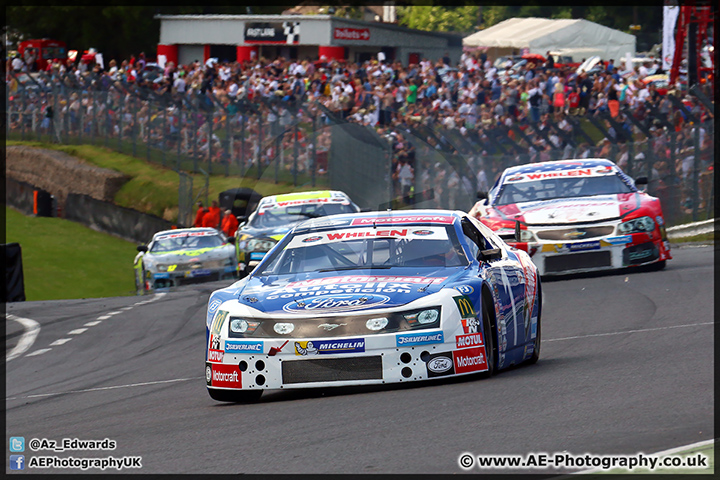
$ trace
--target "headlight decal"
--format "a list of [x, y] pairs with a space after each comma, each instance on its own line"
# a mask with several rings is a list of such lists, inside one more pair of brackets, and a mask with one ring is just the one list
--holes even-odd
[[647, 216], [643, 216], [632, 220], [626, 221], [618, 225], [618, 231], [620, 234], [641, 233], [645, 232], [648, 233], [653, 231], [655, 227], [655, 222], [652, 218]]

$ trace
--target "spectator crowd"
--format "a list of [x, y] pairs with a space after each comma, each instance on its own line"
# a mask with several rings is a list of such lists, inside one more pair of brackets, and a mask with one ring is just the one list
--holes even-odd
[[[296, 123], [320, 119], [321, 125], [329, 125], [332, 119], [369, 126], [392, 145], [393, 156], [392, 176], [396, 194], [410, 199], [414, 190], [434, 187], [446, 206], [453, 207], [453, 191], [487, 190], [505, 165], [487, 160], [498, 153], [525, 161], [596, 157], [611, 158], [624, 168], [637, 161], [651, 161], [655, 186], [688, 185], [693, 155], [694, 128], [700, 128], [701, 172], [712, 171], [712, 133], [693, 123], [687, 113], [673, 105], [665, 91], [646, 79], [660, 70], [657, 61], [645, 62], [626, 72], [612, 58], [589, 72], [554, 65], [552, 61], [498, 62], [481, 51], [463, 53], [459, 63], [452, 65], [448, 55], [437, 61], [424, 60], [405, 66], [399, 61], [369, 61], [358, 63], [326, 59], [258, 59], [244, 63], [211, 60], [183, 65], [150, 63], [143, 53], [122, 61], [110, 60], [106, 68], [87, 60], [50, 63], [44, 75], [69, 87], [67, 96], [57, 107], [62, 115], [70, 115], [70, 128], [89, 134], [91, 115], [122, 116], [122, 121], [111, 122], [114, 135], [130, 136], [134, 133], [160, 148], [193, 153], [217, 162], [242, 160], [247, 166], [264, 165], [279, 157], [283, 168], [291, 168], [285, 153], [297, 142], [300, 146], [296, 164], [302, 173], [315, 167], [318, 174], [325, 173], [331, 138], [329, 130], [318, 129], [317, 137], [310, 138], [308, 129], [289, 128]], [[572, 140], [579, 119], [597, 121], [608, 133], [600, 142]], [[702, 123], [714, 114], [694, 97], [683, 94], [677, 85], [668, 87]], [[438, 161], [437, 153], [449, 149], [461, 154], [472, 172], [465, 172]], [[49, 132], [53, 105], [41, 94], [42, 128]], [[18, 59], [8, 59], [7, 72], [19, 73], [28, 68]], [[100, 102], [94, 92], [110, 92], [115, 100]], [[650, 138], [643, 135], [636, 122], [649, 125]], [[709, 85], [701, 86], [710, 100], [714, 93]], [[192, 98], [197, 111], [182, 108]], [[168, 99], [161, 110], [153, 100]], [[513, 143], [528, 154], [517, 156]], [[211, 107], [211, 115], [203, 114], [202, 106]], [[442, 130], [442, 136], [421, 133]], [[7, 76], [12, 95], [14, 78]], [[10, 117], [11, 129], [19, 116]], [[646, 152], [652, 152], [653, 159], [645, 159]], [[168, 125], [159, 127], [161, 117]], [[700, 202], [708, 202], [707, 192]], [[228, 139], [225, 130], [234, 132]]]

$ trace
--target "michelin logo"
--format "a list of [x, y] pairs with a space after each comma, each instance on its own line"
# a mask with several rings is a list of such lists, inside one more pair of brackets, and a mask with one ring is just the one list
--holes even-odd
[[443, 343], [444, 341], [443, 332], [437, 332], [439, 333], [427, 334], [414, 334], [398, 335], [396, 338], [396, 346], [404, 346], [419, 345], [437, 343]]

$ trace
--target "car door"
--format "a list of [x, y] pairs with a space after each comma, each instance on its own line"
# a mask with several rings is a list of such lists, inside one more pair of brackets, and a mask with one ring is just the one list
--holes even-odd
[[[501, 366], [500, 360], [504, 361], [506, 353], [525, 343], [529, 337], [529, 329], [530, 325], [526, 311], [526, 280], [524, 271], [516, 253], [511, 249], [495, 234], [476, 219], [471, 217], [467, 217], [470, 225], [481, 238], [486, 249], [499, 248], [503, 253], [502, 257], [497, 260], [486, 262], [488, 271], [487, 277], [495, 296], [495, 304], [496, 322], [498, 337], [498, 366]], [[515, 361], [512, 357], [507, 361]]]

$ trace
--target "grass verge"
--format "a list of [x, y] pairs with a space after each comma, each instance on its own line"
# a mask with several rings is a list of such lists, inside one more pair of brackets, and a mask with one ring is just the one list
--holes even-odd
[[[9, 146], [17, 145], [49, 149], [61, 151], [93, 165], [113, 170], [128, 175], [131, 179], [115, 194], [114, 203], [119, 205], [160, 217], [172, 222], [177, 221], [180, 177], [178, 173], [170, 168], [112, 150], [106, 147], [85, 144], [79, 145], [63, 145], [33, 141], [19, 141], [9, 140], [5, 143]], [[295, 191], [304, 191], [328, 188], [322, 186], [322, 182], [326, 182], [325, 178], [319, 179], [315, 188], [309, 182], [295, 187], [291, 183], [274, 181], [275, 169], [271, 167], [266, 170], [261, 179], [248, 175], [244, 177], [215, 174], [209, 176], [208, 200], [217, 199], [220, 192], [232, 188], [250, 187], [264, 196]], [[190, 174], [193, 180], [193, 201], [197, 198], [205, 185], [206, 177], [201, 174]], [[283, 172], [279, 178], [287, 177], [287, 172]], [[201, 195], [199, 199], [205, 201], [205, 196]]]
[[25, 293], [27, 301], [109, 297], [135, 295], [133, 265], [133, 259], [137, 253], [135, 244], [88, 228], [78, 223], [58, 218], [26, 216], [6, 206], [5, 211], [6, 243], [17, 243], [21, 245]]

